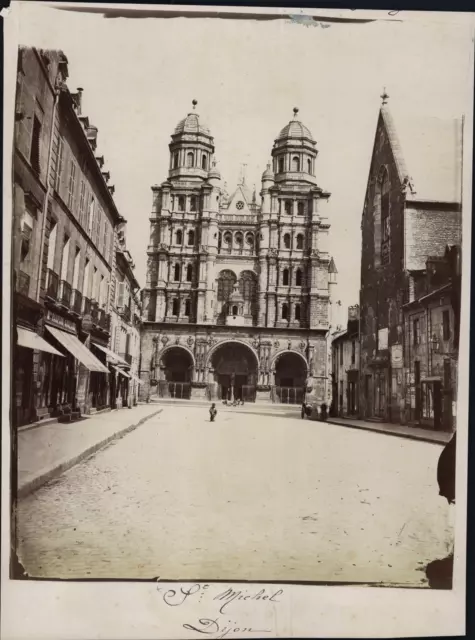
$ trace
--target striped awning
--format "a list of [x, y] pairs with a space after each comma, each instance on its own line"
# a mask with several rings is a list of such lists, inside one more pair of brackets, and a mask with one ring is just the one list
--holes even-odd
[[109, 373], [109, 371], [106, 366], [101, 363], [84, 344], [79, 341], [77, 337], [73, 335], [47, 325], [48, 330], [60, 343], [68, 351], [90, 371]]
[[35, 332], [17, 326], [17, 345], [22, 347], [45, 352], [63, 357], [65, 356], [47, 342]]
[[129, 364], [122, 358], [117, 354], [106, 347], [97, 343], [92, 341], [92, 344], [97, 348], [104, 352], [109, 358], [113, 363], [129, 366]]
[[115, 370], [121, 375], [127, 378], [129, 378], [131, 377], [128, 373], [116, 366], [112, 365], [111, 365], [114, 370]]

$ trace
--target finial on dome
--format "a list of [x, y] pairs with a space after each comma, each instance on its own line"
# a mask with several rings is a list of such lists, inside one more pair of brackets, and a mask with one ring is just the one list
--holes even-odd
[[380, 97], [381, 97], [382, 101], [382, 105], [386, 105], [388, 101], [389, 97], [389, 96], [386, 91], [386, 87], [384, 87], [383, 90], [383, 92]]
[[294, 118], [296, 118], [299, 111], [300, 110], [296, 107], [293, 108]]
[[193, 109], [195, 109], [197, 104], [198, 104], [198, 101], [195, 99], [192, 100]]

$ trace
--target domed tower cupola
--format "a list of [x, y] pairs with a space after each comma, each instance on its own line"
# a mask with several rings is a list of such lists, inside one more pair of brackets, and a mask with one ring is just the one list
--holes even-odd
[[193, 109], [187, 116], [178, 123], [171, 137], [172, 141], [169, 146], [170, 152], [170, 161], [169, 178], [188, 178], [207, 179], [211, 166], [211, 162], [214, 152], [214, 140], [209, 129], [203, 122], [196, 111], [197, 101], [193, 99], [192, 104]]
[[298, 118], [298, 108], [293, 108], [294, 117], [281, 131], [276, 139], [272, 150], [273, 168], [276, 183], [291, 182], [316, 184], [315, 171], [315, 162], [318, 152], [316, 148], [316, 143], [310, 131]]

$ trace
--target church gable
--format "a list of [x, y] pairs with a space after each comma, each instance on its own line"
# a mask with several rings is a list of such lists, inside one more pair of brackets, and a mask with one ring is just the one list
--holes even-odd
[[230, 198], [227, 209], [227, 213], [241, 215], [249, 215], [253, 212], [251, 210], [252, 200], [252, 195], [248, 193], [248, 190], [242, 185], [238, 185], [238, 187]]

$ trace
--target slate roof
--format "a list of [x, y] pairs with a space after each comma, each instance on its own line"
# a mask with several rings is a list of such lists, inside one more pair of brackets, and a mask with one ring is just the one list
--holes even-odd
[[388, 133], [401, 180], [407, 180], [409, 188], [407, 199], [437, 202], [451, 202], [460, 203], [462, 198], [462, 132], [463, 118], [442, 119], [434, 117], [418, 117], [392, 113], [386, 106], [382, 106], [381, 111]]

